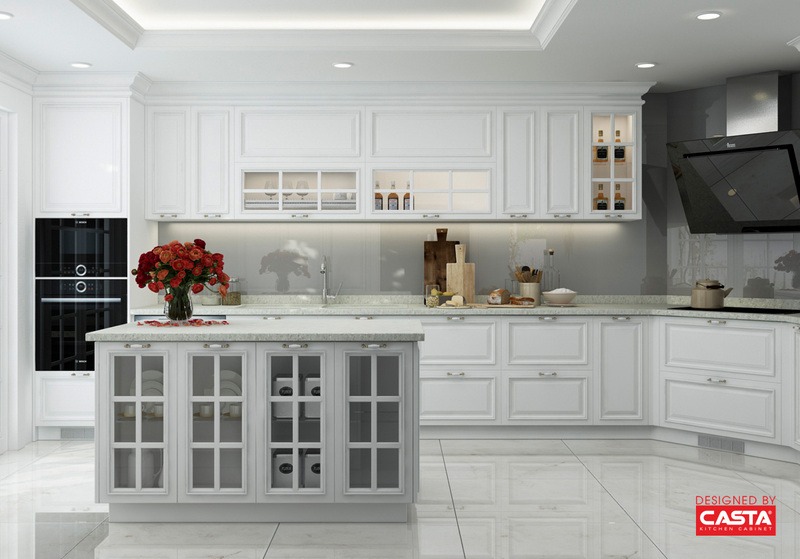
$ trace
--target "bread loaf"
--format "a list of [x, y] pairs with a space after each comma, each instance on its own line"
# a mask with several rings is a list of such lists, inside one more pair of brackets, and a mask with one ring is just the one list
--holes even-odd
[[488, 295], [487, 300], [487, 304], [493, 305], [508, 304], [510, 300], [510, 293], [508, 290], [500, 288], [493, 291]]

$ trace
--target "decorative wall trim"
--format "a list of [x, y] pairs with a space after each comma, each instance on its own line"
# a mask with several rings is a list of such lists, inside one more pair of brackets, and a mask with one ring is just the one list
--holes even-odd
[[32, 94], [32, 86], [39, 74], [35, 69], [9, 56], [4, 53], [0, 52], [0, 82], [15, 88], [27, 94]]
[[145, 74], [126, 72], [92, 72], [88, 73], [66, 72], [41, 72], [37, 77], [33, 86], [33, 93], [39, 98], [51, 95], [61, 97], [111, 96], [120, 97], [134, 97], [142, 101], [153, 83]]
[[111, 0], [71, 0], [73, 3], [96, 21], [130, 48], [134, 49], [143, 33], [144, 29], [124, 11]]

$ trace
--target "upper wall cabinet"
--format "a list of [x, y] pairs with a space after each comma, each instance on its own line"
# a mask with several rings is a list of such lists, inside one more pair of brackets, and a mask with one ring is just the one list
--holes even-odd
[[219, 219], [232, 217], [231, 202], [233, 169], [231, 163], [231, 129], [232, 109], [224, 107], [149, 107], [147, 111], [146, 187], [147, 197], [147, 218], [160, 220], [181, 219]]
[[543, 129], [542, 148], [543, 160], [539, 192], [541, 208], [539, 218], [562, 220], [578, 219], [582, 218], [581, 205], [581, 188], [584, 182], [582, 160], [583, 145], [582, 138], [582, 122], [583, 112], [580, 107], [543, 108]]
[[499, 129], [500, 158], [498, 162], [498, 171], [501, 187], [497, 191], [499, 218], [510, 219], [528, 219], [536, 217], [538, 209], [537, 196], [537, 177], [538, 163], [536, 159], [538, 115], [534, 109], [509, 110], [500, 110], [498, 117]]
[[362, 158], [362, 110], [358, 108], [339, 108], [335, 109], [313, 108], [274, 108], [242, 107], [236, 109], [236, 157], [238, 161], [247, 162], [293, 158], [317, 160], [321, 158]]
[[369, 115], [369, 158], [414, 158], [419, 160], [463, 158], [474, 158], [491, 159], [495, 156], [493, 143], [494, 131], [493, 122], [494, 108], [394, 108], [370, 108]]
[[95, 217], [125, 217], [127, 213], [129, 128], [128, 99], [36, 99], [34, 106], [34, 168], [35, 212], [37, 216], [49, 217], [89, 216]]

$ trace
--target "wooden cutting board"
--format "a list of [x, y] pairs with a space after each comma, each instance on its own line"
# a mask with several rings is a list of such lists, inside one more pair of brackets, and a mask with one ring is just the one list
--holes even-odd
[[462, 295], [465, 299], [465, 303], [470, 304], [474, 303], [475, 299], [475, 263], [465, 263], [465, 256], [466, 246], [461, 244], [456, 247], [456, 262], [447, 264], [446, 268], [447, 282], [447, 291]]
[[446, 290], [447, 276], [447, 264], [456, 262], [456, 252], [455, 248], [459, 241], [446, 241], [447, 229], [437, 229], [438, 241], [424, 241], [424, 286], [438, 284], [442, 291]]

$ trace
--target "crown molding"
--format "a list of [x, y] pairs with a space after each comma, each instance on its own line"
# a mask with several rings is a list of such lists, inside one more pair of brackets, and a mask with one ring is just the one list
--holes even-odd
[[795, 47], [799, 52], [800, 50], [800, 36], [798, 36], [788, 42], [787, 43], [788, 46]]
[[136, 97], [143, 101], [152, 83], [151, 80], [141, 73], [117, 72], [42, 72], [38, 76], [33, 86], [33, 92], [38, 96], [56, 95], [61, 96], [95, 96]]
[[23, 92], [30, 94], [33, 92], [32, 85], [39, 74], [37, 70], [0, 51], [0, 81]]
[[532, 26], [530, 31], [540, 46], [540, 50], [544, 50], [573, 8], [578, 0], [547, 0], [536, 18]]
[[91, 17], [131, 49], [136, 48], [138, 42], [144, 31], [144, 29], [124, 11], [111, 0], [71, 0], [71, 2]]
[[642, 103], [641, 98], [656, 82], [279, 82], [153, 82], [147, 93], [147, 103], [177, 104], [195, 101], [212, 104], [252, 103], [289, 104], [366, 104], [373, 102], [382, 104], [412, 100], [434, 104], [461, 103], [497, 104], [499, 99], [505, 104], [528, 104], [535, 103], [564, 104], [581, 102], [626, 103]]

